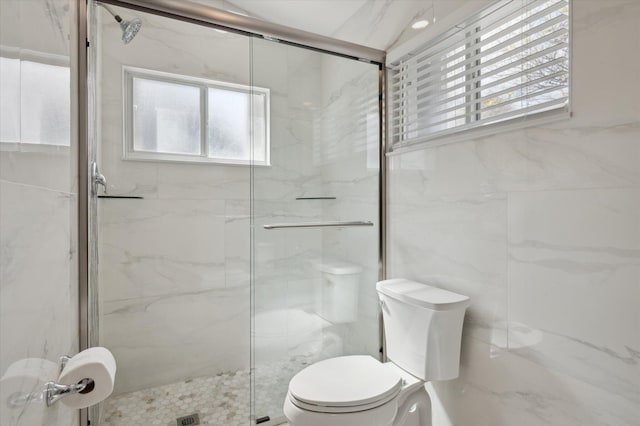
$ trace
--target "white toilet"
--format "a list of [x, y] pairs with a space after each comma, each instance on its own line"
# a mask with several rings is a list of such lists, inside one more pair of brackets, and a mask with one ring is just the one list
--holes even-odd
[[362, 269], [360, 266], [337, 260], [326, 260], [316, 263], [316, 269], [320, 272], [321, 277], [316, 287], [315, 304], [315, 310], [318, 315], [332, 324], [340, 324], [353, 322], [357, 320], [358, 316], [358, 299]]
[[468, 297], [405, 279], [392, 279], [378, 282], [376, 287], [382, 309], [389, 362], [383, 363], [370, 356], [345, 356], [324, 360], [307, 367], [292, 378], [284, 405], [284, 413], [291, 426], [431, 426], [431, 403], [424, 386], [427, 381], [452, 379], [458, 376], [462, 327], [465, 311], [470, 302]]

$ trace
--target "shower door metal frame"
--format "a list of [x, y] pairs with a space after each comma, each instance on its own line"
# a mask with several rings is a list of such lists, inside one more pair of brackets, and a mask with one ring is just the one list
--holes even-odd
[[189, 22], [225, 30], [263, 38], [269, 40], [287, 43], [308, 49], [312, 49], [381, 65], [385, 63], [386, 52], [372, 48], [272, 23], [258, 19], [214, 8], [198, 3], [181, 0], [101, 0], [100, 3], [109, 4]]
[[[78, 189], [77, 193], [78, 201], [78, 228], [77, 233], [78, 255], [78, 281], [79, 349], [83, 350], [89, 348], [89, 209], [90, 205], [89, 184], [89, 138], [88, 115], [89, 98], [88, 85], [88, 9], [87, 0], [77, 0], [76, 7], [76, 26], [77, 46], [76, 59], [77, 78], [76, 85], [77, 97], [76, 101], [77, 109], [77, 168]], [[79, 426], [89, 426], [89, 418], [88, 409], [80, 409], [79, 418]]]
[[[388, 95], [385, 59], [386, 52], [376, 49], [304, 31], [217, 9], [200, 4], [182, 0], [104, 0], [100, 2], [205, 26], [281, 43], [373, 64], [378, 66], [379, 118], [379, 196], [378, 201], [379, 235], [378, 280], [386, 279], [387, 187], [387, 162], [386, 158], [387, 146], [386, 101]], [[88, 111], [89, 106], [88, 77], [88, 0], [77, 0], [77, 77], [78, 185], [78, 255], [79, 309], [79, 349], [83, 350], [89, 347], [89, 217], [90, 196], [89, 191], [89, 134]], [[381, 358], [385, 360], [383, 327], [380, 319], [380, 348]], [[88, 410], [83, 408], [80, 412], [80, 426], [88, 426]]]

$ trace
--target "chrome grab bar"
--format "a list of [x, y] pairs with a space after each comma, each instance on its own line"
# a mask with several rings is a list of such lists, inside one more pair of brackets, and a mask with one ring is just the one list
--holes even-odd
[[296, 223], [285, 223], [271, 224], [263, 225], [264, 229], [270, 230], [275, 229], [298, 228], [312, 228], [335, 227], [352, 227], [371, 226], [375, 225], [370, 221], [346, 221], [342, 222], [318, 222]]

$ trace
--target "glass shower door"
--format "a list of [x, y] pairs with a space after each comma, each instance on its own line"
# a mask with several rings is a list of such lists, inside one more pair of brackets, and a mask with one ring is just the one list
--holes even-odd
[[92, 413], [91, 424], [100, 426], [202, 424], [222, 426], [246, 426], [250, 424], [250, 288], [249, 281], [250, 249], [249, 239], [250, 157], [250, 37], [145, 12], [110, 5], [112, 11], [129, 20], [139, 19], [143, 26], [131, 43], [123, 44], [121, 27], [105, 7], [92, 4], [91, 71], [93, 157], [107, 181], [108, 193], [100, 186], [92, 195], [93, 258], [91, 287], [92, 345], [106, 346], [114, 353], [118, 369], [114, 393]]
[[[269, 131], [264, 144], [255, 144], [256, 150], [266, 145], [267, 161], [252, 166], [252, 351], [254, 416], [258, 422], [279, 421], [290, 378], [306, 366], [322, 359], [349, 354], [368, 354], [379, 357], [378, 309], [375, 288], [379, 267], [379, 154], [380, 146], [379, 113], [379, 65], [254, 38], [252, 53], [252, 86], [259, 91], [268, 89], [269, 99], [266, 117]], [[254, 122], [254, 141], [263, 136]], [[260, 112], [254, 111], [254, 117], [261, 118]]]

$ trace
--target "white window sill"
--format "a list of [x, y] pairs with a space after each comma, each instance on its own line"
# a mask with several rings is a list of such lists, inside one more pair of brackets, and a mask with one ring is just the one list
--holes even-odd
[[504, 121], [464, 130], [459, 131], [440, 136], [428, 136], [406, 143], [397, 144], [396, 146], [391, 146], [385, 156], [392, 156], [414, 151], [426, 149], [450, 144], [478, 139], [493, 135], [542, 125], [567, 120], [571, 118], [572, 114], [569, 109], [566, 107], [561, 109], [557, 109], [523, 117], [513, 120]]
[[71, 148], [67, 145], [59, 145], [40, 143], [30, 143], [10, 142], [0, 141], [0, 152], [14, 152], [37, 153], [53, 153], [68, 154]]
[[162, 163], [199, 164], [215, 164], [229, 166], [269, 166], [271, 165], [269, 161], [260, 161], [242, 160], [215, 158], [187, 154], [183, 155], [179, 154], [159, 153], [150, 153], [135, 152], [124, 154], [122, 158], [125, 161], [132, 161], [149, 162]]

